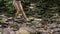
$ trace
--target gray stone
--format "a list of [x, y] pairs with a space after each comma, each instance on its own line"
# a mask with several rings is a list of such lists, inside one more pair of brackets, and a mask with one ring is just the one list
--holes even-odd
[[4, 28], [3, 30], [3, 34], [7, 34], [14, 33], [13, 30], [13, 28]]
[[10, 30], [10, 32], [9, 30], [10, 34], [15, 34], [15, 31], [13, 31], [13, 28], [8, 29]]
[[1, 33], [3, 29], [1, 27], [0, 29]]
[[5, 28], [3, 30], [3, 34], [10, 34], [9, 29]]
[[57, 32], [58, 30], [59, 32], [60, 28], [54, 28], [53, 30]]
[[29, 27], [20, 27], [19, 31], [20, 30], [26, 30], [32, 32], [30, 33], [34, 33], [37, 32], [33, 29]]
[[50, 24], [48, 26], [49, 28], [53, 28], [57, 27], [57, 24], [55, 23]]
[[60, 24], [56, 25], [59, 27], [60, 27]]
[[49, 34], [46, 32], [42, 32], [42, 34]]
[[55, 32], [52, 34], [60, 34], [60, 32]]

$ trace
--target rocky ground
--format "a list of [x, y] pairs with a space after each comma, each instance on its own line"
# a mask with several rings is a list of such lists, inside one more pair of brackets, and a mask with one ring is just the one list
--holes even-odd
[[[3, 15], [0, 15], [0, 34], [60, 34], [60, 26], [59, 22], [54, 21], [52, 20], [48, 20], [35, 18], [30, 20], [31, 21], [26, 21], [22, 18], [16, 18], [16, 20], [15, 22], [12, 18], [14, 17], [7, 17]], [[1, 18], [2, 18], [2, 19], [1, 20]]]

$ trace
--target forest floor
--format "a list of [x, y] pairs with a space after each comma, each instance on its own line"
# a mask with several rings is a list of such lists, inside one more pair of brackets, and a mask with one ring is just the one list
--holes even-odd
[[54, 21], [52, 20], [48, 20], [36, 18], [34, 18], [29, 21], [25, 21], [24, 18], [16, 18], [16, 20], [15, 22], [12, 18], [14, 17], [9, 17], [2, 15], [0, 15], [0, 34], [3, 34], [1, 33], [6, 34], [60, 34], [60, 26], [59, 22]]

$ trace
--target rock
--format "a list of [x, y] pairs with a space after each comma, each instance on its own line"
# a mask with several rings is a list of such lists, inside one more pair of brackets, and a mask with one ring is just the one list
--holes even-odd
[[34, 19], [34, 17], [29, 17], [29, 21], [30, 20]]
[[5, 28], [3, 30], [3, 34], [10, 34], [9, 29]]
[[46, 32], [42, 32], [42, 34], [49, 34]]
[[30, 34], [30, 32], [26, 30], [20, 30], [16, 31], [16, 34]]
[[54, 32], [60, 31], [60, 28], [54, 28], [54, 30], [53, 28]]
[[14, 33], [13, 30], [13, 28], [4, 28], [3, 30], [3, 34], [9, 34]]
[[49, 32], [46, 30], [43, 29], [45, 28], [38, 28], [40, 29], [36, 29], [36, 31], [43, 32]]
[[4, 22], [8, 20], [8, 17], [3, 15], [0, 15], [0, 18], [2, 18], [1, 22]]
[[60, 32], [55, 32], [52, 34], [60, 34]]
[[59, 24], [56, 26], [60, 28], [60, 24]]
[[42, 27], [42, 24], [40, 23], [35, 25], [37, 27]]
[[14, 31], [10, 31], [10, 34], [15, 34], [15, 32]]
[[1, 25], [0, 25], [1, 28], [3, 26]]
[[32, 33], [33, 33], [37, 32], [33, 29], [29, 27], [20, 27], [19, 31], [20, 30], [26, 30]]
[[16, 25], [17, 23], [13, 21], [9, 21], [8, 24], [11, 24]]
[[41, 27], [42, 25], [40, 22], [36, 21], [32, 21], [32, 24], [36, 27]]
[[9, 20], [13, 18], [14, 17], [10, 17], [8, 18]]
[[26, 23], [21, 24], [22, 27], [26, 27], [27, 26]]
[[1, 30], [0, 33], [1, 34], [2, 34]]
[[38, 22], [42, 21], [42, 19], [35, 18], [34, 20]]
[[2, 30], [4, 29], [0, 28], [0, 32], [2, 32]]
[[9, 21], [8, 24], [13, 24], [14, 22], [13, 21]]
[[48, 26], [49, 28], [53, 28], [57, 27], [57, 24], [55, 23], [50, 24]]

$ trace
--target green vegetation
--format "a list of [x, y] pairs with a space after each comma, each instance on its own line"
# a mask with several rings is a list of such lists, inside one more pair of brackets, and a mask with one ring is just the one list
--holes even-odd
[[[25, 12], [28, 17], [33, 16], [31, 17], [41, 18], [46, 19], [44, 18], [49, 19], [54, 19], [60, 17], [60, 7], [59, 9], [60, 5], [59, 2], [60, 4], [60, 0], [21, 0], [23, 7]], [[5, 1], [1, 0], [0, 1], [0, 13], [4, 14], [8, 16], [14, 16], [14, 15], [16, 11], [13, 6], [12, 3], [13, 0], [3, 0]]]

